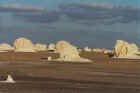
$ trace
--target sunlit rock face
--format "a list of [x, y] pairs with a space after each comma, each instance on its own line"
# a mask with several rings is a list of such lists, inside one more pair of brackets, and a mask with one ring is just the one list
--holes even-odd
[[14, 48], [10, 45], [6, 43], [2, 43], [1, 45], [0, 43], [0, 51], [7, 51], [14, 50]]
[[104, 50], [104, 54], [114, 54], [114, 51], [106, 49]]
[[47, 45], [43, 44], [40, 44], [38, 43], [34, 45], [34, 49], [37, 51], [46, 51], [47, 49]]
[[31, 40], [30, 40], [26, 38], [23, 37], [16, 39], [13, 44], [14, 47], [16, 52], [35, 52], [34, 45]]
[[52, 51], [50, 50], [55, 51], [56, 49], [56, 47], [54, 43], [50, 43], [48, 46], [48, 50], [49, 50]]
[[79, 57], [79, 53], [76, 48], [76, 47], [73, 46], [69, 43], [65, 41], [59, 41], [56, 45], [56, 50], [59, 54], [60, 53], [61, 58], [68, 57], [74, 58], [75, 57]]
[[91, 52], [93, 50], [91, 49], [90, 49], [87, 45], [84, 49], [84, 51]]
[[103, 49], [95, 48], [97, 49], [93, 49], [92, 51], [98, 53], [110, 54], [114, 54], [114, 51], [112, 50], [107, 49]]
[[114, 51], [115, 57], [122, 58], [140, 58], [140, 56], [136, 55], [137, 52], [138, 54], [139, 49], [136, 44], [131, 43], [133, 44], [131, 44], [125, 41], [121, 40], [117, 40], [116, 45], [115, 43]]
[[106, 50], [97, 48], [95, 49], [93, 49], [93, 51], [98, 53], [102, 53]]
[[57, 60], [64, 61], [75, 61], [73, 62], [77, 61], [81, 62], [79, 61], [84, 62], [86, 62], [84, 61], [89, 62], [90, 62], [90, 60], [82, 58], [79, 56], [79, 53], [76, 47], [72, 45], [68, 42], [64, 41], [59, 41], [56, 45], [56, 52], [57, 52], [60, 54], [60, 58]]

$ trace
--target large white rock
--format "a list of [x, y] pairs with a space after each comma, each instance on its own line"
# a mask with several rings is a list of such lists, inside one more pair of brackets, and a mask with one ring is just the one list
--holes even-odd
[[117, 40], [116, 45], [115, 43], [114, 51], [115, 57], [120, 58], [140, 58], [140, 56], [136, 55], [136, 54], [139, 50], [139, 48], [135, 45], [137, 44], [131, 44], [125, 41], [121, 40]]
[[10, 45], [6, 43], [2, 43], [1, 45], [0, 43], [0, 51], [7, 51], [14, 50], [14, 48]]
[[15, 43], [13, 44], [16, 52], [35, 52], [34, 45], [31, 41], [32, 40], [30, 40], [26, 38], [22, 37], [17, 39], [13, 42]]
[[50, 43], [48, 46], [48, 50], [52, 50], [55, 51], [56, 49], [56, 47], [54, 43]]
[[40, 44], [38, 43], [34, 45], [35, 50], [38, 51], [46, 51], [47, 49], [47, 45], [43, 44]]
[[64, 41], [59, 41], [56, 45], [56, 52], [57, 52], [60, 54], [60, 58], [57, 60], [64, 61], [69, 61], [76, 62], [74, 61], [85, 62], [90, 62], [90, 60], [83, 58], [82, 59], [79, 55], [79, 53], [76, 47], [72, 45], [68, 42]]

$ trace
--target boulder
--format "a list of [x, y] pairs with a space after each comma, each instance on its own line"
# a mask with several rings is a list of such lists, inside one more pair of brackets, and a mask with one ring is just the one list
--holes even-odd
[[117, 40], [115, 45], [114, 50], [115, 57], [120, 58], [140, 58], [140, 56], [136, 55], [136, 54], [139, 50], [139, 49], [136, 44], [131, 44], [125, 41], [121, 40]]
[[34, 45], [29, 39], [22, 37], [17, 39], [13, 42], [15, 43], [13, 44], [16, 52], [35, 52]]
[[92, 51], [89, 47], [88, 49], [88, 46], [84, 48], [84, 51], [91, 52]]
[[48, 50], [51, 51], [55, 51], [56, 50], [55, 46], [56, 47], [54, 43], [50, 43], [48, 46]]
[[46, 51], [47, 49], [47, 45], [43, 44], [40, 44], [38, 43], [34, 45], [34, 49], [37, 51]]
[[10, 45], [6, 43], [2, 43], [1, 45], [0, 43], [0, 51], [10, 51], [15, 49]]
[[104, 52], [104, 54], [113, 54], [113, 51], [108, 49], [105, 49]]
[[52, 57], [50, 55], [48, 58], [48, 61], [51, 61], [52, 59]]
[[114, 52], [116, 57], [126, 57], [127, 55], [127, 49], [128, 43], [122, 40], [117, 40], [114, 48]]
[[83, 51], [81, 50], [83, 49], [78, 49], [79, 52]]
[[78, 62], [90, 62], [90, 60], [83, 58], [82, 59], [79, 55], [78, 49], [74, 46], [69, 43], [70, 42], [63, 41], [59, 41], [56, 45], [56, 53], [57, 51], [60, 55], [60, 58], [57, 60], [64, 61]]
[[102, 49], [96, 48], [98, 49], [93, 49], [93, 51], [99, 53], [103, 53], [104, 51], [104, 49]]

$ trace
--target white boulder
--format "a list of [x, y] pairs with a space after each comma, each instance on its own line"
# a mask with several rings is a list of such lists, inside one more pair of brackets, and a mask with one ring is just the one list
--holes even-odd
[[113, 51], [111, 50], [105, 49], [104, 52], [104, 54], [113, 54]]
[[15, 52], [35, 52], [34, 45], [29, 39], [22, 37], [20, 38], [19, 38], [15, 40], [13, 46], [14, 44]]
[[34, 45], [34, 49], [37, 51], [46, 51], [47, 49], [47, 45], [43, 44], [40, 44], [38, 43]]
[[48, 50], [55, 51], [56, 49], [56, 47], [54, 43], [50, 43], [48, 46]]
[[0, 43], [0, 51], [7, 51], [14, 50], [14, 48], [10, 45], [6, 43], [2, 43], [1, 45]]
[[79, 53], [76, 47], [72, 45], [68, 42], [64, 41], [59, 41], [56, 45], [56, 53], [57, 51], [60, 55], [60, 58], [57, 60], [64, 61], [69, 61], [73, 62], [77, 61], [82, 62], [90, 62], [90, 60], [83, 58], [82, 59], [79, 55]]
[[84, 51], [91, 52], [93, 50], [89, 48], [88, 47], [87, 45], [84, 49]]
[[52, 57], [50, 55], [48, 58], [48, 61], [52, 60]]
[[95, 49], [93, 49], [93, 51], [98, 53], [102, 53], [106, 50], [97, 48]]
[[140, 58], [140, 56], [136, 55], [136, 54], [139, 50], [139, 49], [136, 44], [131, 44], [125, 41], [121, 40], [117, 40], [116, 45], [115, 43], [114, 51], [115, 57], [120, 58]]

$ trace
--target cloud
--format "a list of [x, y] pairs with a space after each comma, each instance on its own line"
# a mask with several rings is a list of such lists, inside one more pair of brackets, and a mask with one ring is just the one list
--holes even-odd
[[[127, 6], [121, 5], [115, 5], [100, 3], [63, 3], [59, 4], [57, 9], [55, 10], [51, 10], [49, 11], [44, 9], [44, 8], [29, 6], [27, 7], [22, 5], [18, 5], [4, 6], [3, 7], [6, 7], [6, 11], [16, 11], [16, 17], [24, 20], [29, 22], [46, 23], [52, 23], [57, 21], [60, 19], [61, 15], [67, 15], [65, 16], [69, 19], [71, 19], [71, 21], [76, 23], [79, 24], [89, 25], [89, 26], [101, 24], [107, 25], [111, 25], [117, 23], [128, 23], [135, 22], [139, 23], [140, 21], [140, 8], [138, 7]], [[37, 11], [35, 12], [27, 12], [29, 11]], [[2, 8], [2, 9], [4, 12], [5, 10]], [[21, 12], [24, 11], [24, 13]], [[1, 7], [0, 10], [1, 11]]]
[[4, 5], [0, 5], [0, 12], [31, 12], [44, 11], [44, 8], [34, 6], [30, 6], [19, 4], [6, 4]]
[[69, 18], [73, 20], [81, 22], [82, 20], [82, 23], [87, 24], [104, 24], [109, 25], [107, 24], [124, 23], [128, 23], [136, 21], [140, 21], [140, 8], [138, 7], [116, 5], [105, 4], [101, 3], [64, 3], [59, 5], [59, 8], [63, 14], [67, 16]]
[[22, 19], [26, 21], [34, 23], [34, 22], [39, 23], [52, 23], [58, 21], [60, 17], [61, 13], [57, 11], [53, 10], [55, 11], [51, 10], [53, 11], [49, 11], [37, 12], [32, 12], [28, 13], [30, 12], [26, 13], [25, 12], [23, 13], [17, 13], [16, 12], [15, 17], [20, 19], [21, 20]]
[[29, 6], [18, 4], [9, 4], [5, 5], [0, 5], [0, 12], [8, 12], [12, 13], [13, 17], [20, 20], [24, 20], [25, 21], [35, 23], [33, 22], [40, 23], [48, 23], [57, 22], [55, 21], [59, 20], [60, 14], [60, 12], [53, 10], [49, 11], [45, 8], [33, 6]]

